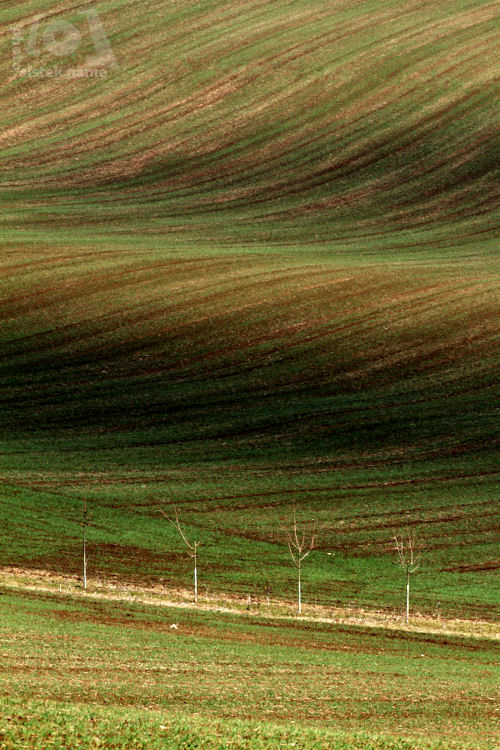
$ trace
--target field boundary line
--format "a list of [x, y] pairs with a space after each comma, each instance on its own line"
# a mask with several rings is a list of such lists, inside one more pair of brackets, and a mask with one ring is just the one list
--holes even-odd
[[[249, 619], [341, 625], [362, 628], [370, 627], [406, 633], [416, 633], [475, 638], [486, 640], [500, 640], [500, 630], [495, 622], [446, 618], [439, 622], [415, 614], [413, 623], [405, 626], [398, 618], [376, 611], [336, 607], [328, 608], [317, 605], [303, 605], [307, 613], [299, 615], [290, 612], [294, 604], [285, 600], [273, 600], [269, 608], [260, 600], [253, 599], [253, 608], [247, 609], [247, 599], [226, 597], [218, 593], [209, 598], [201, 595], [197, 606], [189, 598], [189, 592], [179, 589], [175, 590], [162, 587], [150, 590], [129, 584], [99, 583], [97, 589], [92, 589], [82, 590], [76, 577], [56, 575], [48, 571], [29, 571], [9, 567], [0, 570], [0, 588], [6, 590], [45, 593], [65, 599], [82, 600], [128, 602], [150, 606], [198, 612], [207, 612], [236, 615]], [[36, 581], [41, 580], [53, 580], [53, 585]], [[330, 617], [324, 613], [327, 609], [334, 612]], [[21, 580], [21, 576], [32, 580]]]

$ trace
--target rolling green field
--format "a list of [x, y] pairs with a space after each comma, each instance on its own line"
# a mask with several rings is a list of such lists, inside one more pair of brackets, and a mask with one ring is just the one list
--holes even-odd
[[[404, 607], [404, 575], [395, 564], [393, 534], [410, 531], [422, 542], [421, 568], [412, 578], [412, 611], [423, 616], [493, 622], [498, 616], [499, 341], [500, 303], [499, 269], [498, 2], [450, 1], [185, 0], [28, 0], [0, 5], [0, 175], [0, 567], [73, 576], [81, 573], [82, 506], [89, 503], [89, 579], [177, 590], [191, 586], [192, 567], [181, 540], [159, 512], [164, 503], [176, 507], [190, 537], [200, 539], [200, 594], [292, 602], [297, 584], [286, 544], [294, 507], [300, 523], [317, 525], [316, 547], [303, 566], [303, 598], [308, 605], [380, 612], [398, 620]], [[98, 724], [104, 746], [129, 747], [332, 747], [451, 747], [452, 739], [488, 748], [494, 716], [488, 709], [492, 641], [469, 648], [469, 640], [445, 632], [428, 646], [402, 630], [389, 643], [383, 630], [270, 624], [192, 611], [177, 636], [168, 632], [158, 611], [88, 603], [6, 590], [0, 599], [2, 646], [15, 669], [3, 669], [10, 701], [0, 729], [0, 747], [98, 747], [89, 724]], [[102, 79], [25, 72], [93, 66], [106, 70]], [[251, 663], [256, 669], [245, 713], [236, 692]], [[91, 30], [95, 13], [109, 48], [101, 57]], [[172, 674], [165, 676], [158, 665], [163, 648], [171, 649]], [[83, 640], [92, 645], [80, 668], [72, 664]], [[82, 697], [97, 663], [104, 666], [87, 698]], [[151, 649], [152, 676], [142, 662], [141, 648]], [[23, 668], [23, 656], [40, 664], [33, 673]], [[34, 741], [41, 723], [54, 735]], [[171, 703], [175, 684], [183, 700]]]
[[450, 613], [487, 619], [495, 615], [496, 524], [498, 484], [496, 358], [498, 304], [496, 279], [477, 264], [466, 272], [424, 264], [352, 264], [280, 256], [163, 258], [159, 254], [116, 252], [89, 256], [69, 248], [52, 255], [55, 264], [45, 264], [43, 251], [23, 255], [24, 269], [16, 268], [17, 253], [6, 261], [5, 329], [9, 331], [0, 368], [3, 425], [1, 505], [4, 563], [74, 572], [80, 570], [82, 497], [88, 498], [92, 524], [89, 534], [91, 574], [111, 574], [185, 584], [191, 579], [190, 563], [175, 532], [158, 513], [162, 501], [176, 504], [190, 534], [200, 536], [200, 584], [214, 590], [260, 595], [270, 586], [274, 596], [291, 596], [294, 582], [285, 541], [294, 503], [301, 521], [317, 519], [317, 546], [305, 568], [305, 596], [317, 601], [394, 608], [402, 605], [402, 577], [394, 565], [391, 537], [401, 529], [411, 529], [423, 540], [422, 566], [413, 583], [416, 607], [433, 612], [437, 601]]

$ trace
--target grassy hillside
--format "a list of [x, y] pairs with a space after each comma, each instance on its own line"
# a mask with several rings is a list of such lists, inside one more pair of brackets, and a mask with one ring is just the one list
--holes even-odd
[[[36, 0], [1, 8], [4, 96], [0, 105], [2, 266], [0, 314], [1, 563], [78, 571], [81, 499], [89, 499], [93, 526], [90, 532], [91, 573], [188, 583], [191, 569], [175, 534], [158, 515], [160, 499], [176, 503], [190, 531], [203, 539], [200, 581], [212, 590], [292, 596], [294, 584], [284, 537], [294, 503], [301, 519], [317, 519], [319, 544], [305, 571], [305, 596], [320, 602], [401, 608], [402, 581], [391, 554], [391, 535], [409, 527], [425, 542], [422, 568], [414, 583], [415, 607], [489, 618], [499, 597], [491, 585], [498, 565], [495, 537], [498, 484], [498, 138], [496, 100], [498, 3], [470, 2], [163, 2], [55, 2]], [[82, 66], [93, 46], [79, 11], [96, 5], [117, 63], [104, 80], [17, 77], [12, 69], [12, 27], [20, 29], [22, 54], [38, 66], [55, 64], [46, 46], [30, 59], [26, 46], [33, 18], [41, 13], [41, 28], [58, 18], [76, 24], [83, 37], [70, 62]]]
[[174, 533], [158, 515], [159, 500], [177, 502], [183, 517], [203, 536], [203, 582], [212, 587], [260, 593], [271, 579], [276, 594], [292, 591], [284, 528], [294, 501], [303, 509], [302, 517], [318, 519], [318, 548], [311, 561], [309, 590], [323, 601], [353, 601], [395, 607], [402, 582], [392, 564], [390, 535], [409, 526], [425, 540], [425, 560], [417, 586], [421, 606], [434, 607], [436, 599], [487, 616], [495, 594], [488, 585], [495, 567], [494, 530], [497, 471], [495, 382], [498, 306], [492, 277], [477, 268], [466, 275], [426, 265], [358, 266], [286, 257], [194, 257], [170, 260], [158, 254], [110, 252], [99, 255], [69, 249], [53, 252], [50, 266], [41, 252], [12, 256], [5, 276], [13, 280], [3, 302], [6, 332], [0, 375], [2, 386], [2, 511], [8, 531], [2, 553], [5, 561], [78, 570], [81, 497], [90, 498], [95, 529], [92, 533], [94, 569], [186, 581], [190, 569]]
[[[177, 2], [170, 0], [89, 2], [28, 0], [0, 10], [4, 29], [1, 77], [7, 84], [1, 107], [4, 222], [52, 231], [64, 227], [85, 234], [97, 227], [140, 234], [174, 233], [207, 240], [307, 243], [347, 242], [356, 248], [420, 246], [432, 240], [447, 247], [488, 240], [498, 223], [498, 140], [497, 115], [498, 3], [475, 0], [400, 3], [395, 0], [364, 2], [314, 0]], [[81, 10], [97, 7], [117, 64], [105, 79], [19, 78], [13, 74], [10, 31], [19, 28], [22, 66], [84, 66], [94, 48]], [[74, 23], [83, 38], [71, 57], [57, 57], [38, 40], [35, 56], [26, 51], [32, 20], [41, 17], [39, 37], [51, 22]], [[64, 27], [56, 38], [67, 39]]]

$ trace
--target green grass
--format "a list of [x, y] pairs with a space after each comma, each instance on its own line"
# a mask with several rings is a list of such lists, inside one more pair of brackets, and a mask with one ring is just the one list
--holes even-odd
[[[119, 67], [104, 80], [44, 80], [12, 76], [12, 38], [4, 37], [1, 73], [8, 86], [0, 114], [3, 122], [4, 223], [8, 227], [67, 232], [72, 237], [104, 232], [125, 235], [175, 235], [183, 245], [189, 237], [196, 245], [238, 243], [338, 246], [349, 244], [356, 255], [410, 247], [418, 252], [432, 241], [434, 250], [458, 245], [468, 254], [471, 245], [497, 235], [498, 142], [495, 136], [497, 5], [473, 0], [447, 0], [404, 7], [394, 0], [366, 3], [314, 1], [246, 2], [196, 1], [186, 7], [167, 0], [132, 6], [124, 0], [96, 4]], [[50, 20], [58, 4], [36, 0], [0, 10], [0, 20], [10, 28], [20, 26], [22, 63], [40, 67], [60, 64], [63, 68], [83, 66], [93, 46], [75, 0], [65, 4], [64, 19], [76, 25], [83, 39], [73, 56], [57, 60], [46, 50], [32, 59], [27, 52], [27, 27], [41, 9]], [[30, 103], [30, 120], [25, 117], [27, 98]]]
[[[269, 748], [294, 746], [308, 748], [410, 748], [493, 747], [495, 734], [494, 696], [498, 643], [489, 640], [307, 622], [282, 621], [265, 618], [148, 606], [138, 603], [110, 602], [4, 589], [0, 597], [2, 666], [2, 715], [0, 733], [4, 747], [98, 746], [115, 747], [206, 747]], [[170, 630], [170, 622], [178, 622], [178, 630]]]
[[[0, 722], [0, 737], [6, 750], [28, 744], [33, 748], [51, 748], [69, 746], [73, 748], [105, 747], [161, 750], [246, 750], [274, 750], [278, 748], [306, 748], [310, 750], [431, 750], [443, 750], [451, 746], [436, 742], [388, 738], [368, 732], [351, 733], [325, 729], [308, 729], [291, 722], [278, 725], [267, 722], [216, 719], [191, 715], [170, 715], [163, 711], [128, 709], [108, 709], [30, 701], [28, 706], [9, 701], [4, 706], [5, 715]], [[465, 743], [454, 743], [453, 748], [467, 747]]]
[[[404, 579], [394, 560], [391, 536], [408, 528], [423, 544], [421, 568], [412, 579], [413, 612], [492, 621], [498, 614], [498, 343], [500, 299], [498, 280], [498, 6], [481, 0], [421, 2], [326, 0], [198, 0], [194, 2], [107, 0], [94, 3], [118, 64], [104, 80], [15, 77], [12, 31], [19, 28], [22, 62], [37, 66], [84, 66], [94, 47], [78, 1], [26, 0], [1, 7], [0, 73], [5, 84], [0, 109], [0, 565], [80, 575], [82, 499], [89, 501], [89, 579], [166, 585], [170, 591], [191, 585], [191, 563], [174, 531], [158, 513], [161, 501], [176, 505], [189, 535], [201, 539], [199, 573], [201, 593], [293, 601], [296, 582], [285, 543], [294, 505], [301, 522], [317, 521], [317, 546], [304, 566], [303, 593], [306, 604], [380, 611], [396, 620], [404, 606]], [[163, 628], [165, 613], [133, 605], [93, 604], [5, 591], [0, 598], [6, 667], [0, 747], [190, 747], [447, 748], [462, 739], [474, 748], [492, 746], [491, 643], [435, 637], [319, 625], [279, 624], [189, 612], [177, 637]], [[45, 44], [31, 57], [27, 35], [41, 13], [39, 42], [55, 20], [75, 24], [82, 37], [72, 56], [56, 60]], [[164, 651], [170, 651], [172, 673], [162, 670]]]

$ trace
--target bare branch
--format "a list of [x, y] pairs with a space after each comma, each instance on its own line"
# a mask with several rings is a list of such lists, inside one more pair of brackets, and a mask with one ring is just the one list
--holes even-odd
[[297, 522], [295, 508], [293, 514], [293, 526], [292, 531], [288, 536], [288, 545], [293, 562], [298, 565], [306, 558], [315, 546], [316, 526], [314, 521], [314, 524], [309, 543], [306, 542], [306, 528], [303, 529], [301, 538], [299, 539], [298, 523]]
[[160, 511], [170, 524], [176, 529], [187, 548], [189, 556], [193, 558], [197, 557], [196, 556], [197, 550], [201, 542], [197, 540], [192, 543], [189, 540], [185, 532], [180, 523], [177, 509], [174, 506], [175, 519], [172, 519], [164, 510], [160, 509]]
[[419, 560], [420, 556], [420, 550], [417, 546], [415, 537], [409, 534], [406, 540], [402, 535], [393, 537], [394, 544], [398, 559], [399, 564], [403, 567], [410, 573], [416, 572], [420, 564]]
[[175, 520], [173, 519], [162, 509], [159, 510], [167, 520], [179, 534], [187, 549], [188, 555], [194, 560], [194, 600], [196, 604], [198, 601], [198, 571], [197, 567], [198, 555], [198, 548], [201, 542], [197, 540], [190, 542], [183, 528], [180, 523], [177, 509], [174, 507]]

